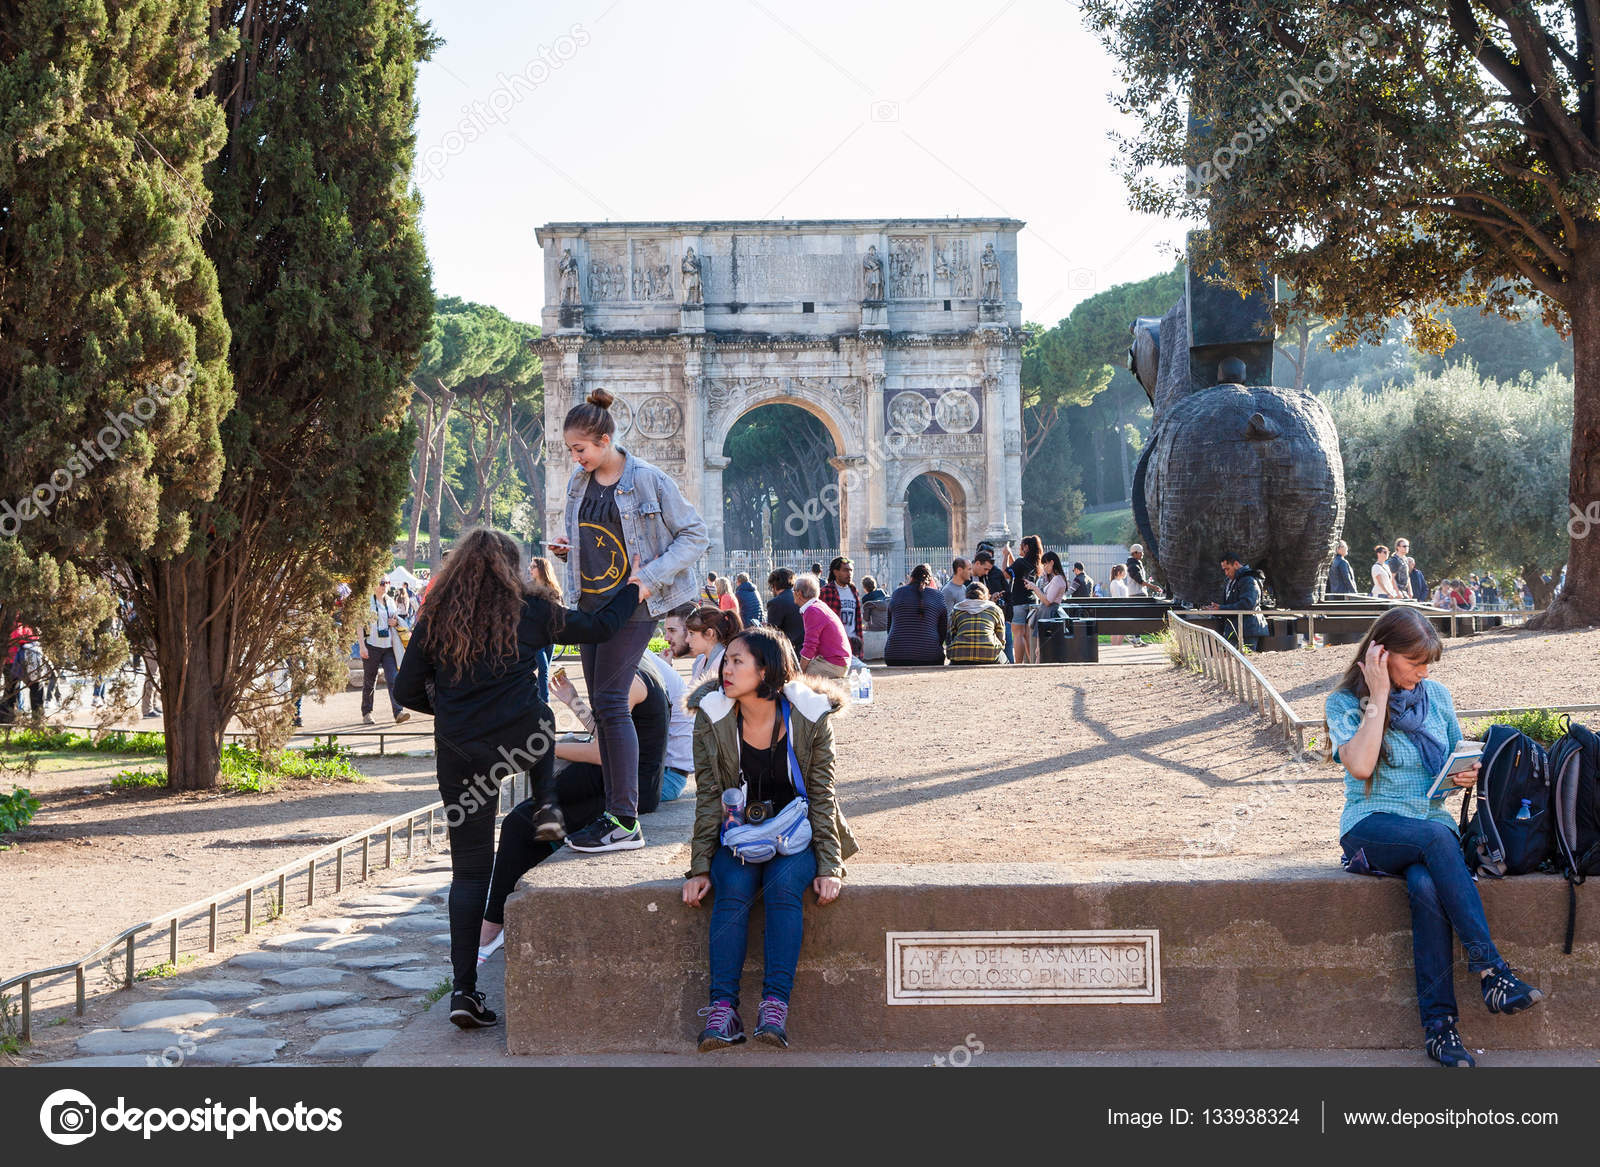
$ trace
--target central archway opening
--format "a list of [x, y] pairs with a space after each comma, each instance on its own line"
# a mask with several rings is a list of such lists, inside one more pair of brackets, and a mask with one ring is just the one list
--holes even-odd
[[966, 513], [967, 501], [964, 488], [955, 477], [939, 471], [928, 471], [918, 475], [908, 483], [905, 494], [904, 537], [909, 562], [927, 561], [938, 567], [941, 560], [946, 567], [952, 555], [968, 553]]
[[722, 475], [724, 502], [724, 539], [729, 570], [760, 571], [767, 563], [785, 563], [808, 554], [825, 562], [841, 545], [841, 518], [844, 502], [839, 489], [839, 473], [830, 460], [842, 453], [825, 423], [808, 410], [792, 404], [772, 403], [755, 407], [732, 424], [721, 452], [730, 460]]

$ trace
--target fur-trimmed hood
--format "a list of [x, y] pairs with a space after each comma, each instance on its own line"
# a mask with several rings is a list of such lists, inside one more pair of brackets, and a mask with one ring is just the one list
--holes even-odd
[[[813, 723], [825, 714], [837, 713], [847, 705], [845, 688], [830, 679], [802, 674], [784, 687], [784, 693], [794, 710]], [[686, 695], [685, 704], [689, 712], [703, 711], [713, 724], [732, 712], [735, 703], [721, 692], [719, 677], [713, 674], [704, 678]]]

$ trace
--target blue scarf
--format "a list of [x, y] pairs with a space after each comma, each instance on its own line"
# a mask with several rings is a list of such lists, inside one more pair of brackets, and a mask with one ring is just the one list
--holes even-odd
[[1388, 703], [1391, 728], [1404, 732], [1418, 749], [1424, 764], [1432, 775], [1437, 773], [1448, 755], [1447, 743], [1426, 728], [1429, 706], [1429, 700], [1423, 682], [1410, 689], [1396, 689], [1391, 692]]

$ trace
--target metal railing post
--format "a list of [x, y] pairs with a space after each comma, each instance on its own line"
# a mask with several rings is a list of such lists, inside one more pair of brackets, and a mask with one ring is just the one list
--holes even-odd
[[208, 952], [214, 953], [216, 949], [217, 925], [218, 914], [216, 901], [212, 901], [209, 906]]
[[253, 932], [254, 895], [254, 888], [246, 890], [244, 902], [244, 931], [247, 936]]
[[21, 1039], [25, 1042], [31, 1042], [31, 981], [24, 981], [21, 986], [20, 1002], [21, 1006]]
[[169, 963], [175, 967], [178, 959], [179, 941], [179, 922], [177, 917], [172, 917], [169, 928]]

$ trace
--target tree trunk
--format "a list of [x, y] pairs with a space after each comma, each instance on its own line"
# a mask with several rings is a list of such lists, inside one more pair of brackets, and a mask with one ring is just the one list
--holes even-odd
[[156, 643], [169, 789], [175, 791], [213, 789], [218, 783], [222, 740], [228, 716], [218, 705], [213, 666], [213, 649], [221, 649], [220, 619], [204, 624], [212, 603], [204, 550], [180, 555], [155, 566], [156, 614]]
[[[1542, 568], [1536, 562], [1520, 565], [1519, 571], [1532, 594], [1535, 609], [1542, 610], [1549, 608], [1551, 595], [1559, 578], [1559, 568], [1549, 584], [1544, 581]], [[1535, 617], [1534, 620], [1542, 620], [1542, 617]], [[1528, 623], [1533, 627], [1533, 620]]]
[[1122, 482], [1122, 498], [1125, 503], [1131, 503], [1132, 493], [1132, 467], [1130, 461], [1128, 440], [1124, 428], [1127, 424], [1124, 403], [1119, 400], [1116, 404], [1115, 422], [1118, 441]]
[[442, 564], [441, 506], [444, 487], [444, 459], [448, 417], [454, 400], [454, 394], [440, 382], [441, 394], [437, 417], [435, 421], [433, 465], [434, 471], [430, 485], [431, 493], [429, 497], [429, 529], [430, 535], [429, 560], [431, 572], [437, 572]]
[[412, 497], [406, 561], [407, 571], [414, 571], [422, 514], [425, 506], [432, 456], [434, 407], [431, 400], [421, 397], [427, 404], [426, 414], [419, 419], [419, 433], [416, 449], [418, 469]]
[[[1573, 271], [1592, 273], [1582, 277], [1587, 286], [1572, 302], [1571, 316], [1574, 357], [1574, 409], [1569, 484], [1568, 532], [1569, 536], [1566, 583], [1547, 613], [1530, 621], [1528, 627], [1543, 630], [1561, 630], [1600, 623], [1600, 524], [1591, 520], [1600, 515], [1600, 275], [1586, 257]], [[1559, 566], [1552, 566], [1552, 579], [1559, 579]], [[1530, 586], [1537, 589], [1536, 580], [1525, 576]]]

